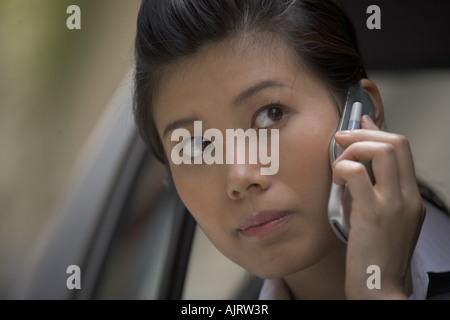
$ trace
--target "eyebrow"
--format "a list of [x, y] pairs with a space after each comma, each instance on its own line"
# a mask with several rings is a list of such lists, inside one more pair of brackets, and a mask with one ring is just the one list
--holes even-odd
[[163, 138], [171, 131], [177, 128], [188, 125], [193, 125], [194, 121], [199, 120], [196, 118], [183, 118], [178, 120], [177, 120], [168, 124], [164, 130], [163, 133]]
[[241, 104], [246, 100], [250, 98], [254, 95], [263, 90], [267, 88], [276, 87], [284, 87], [285, 85], [279, 82], [274, 80], [268, 79], [269, 80], [264, 80], [250, 87], [238, 95], [233, 101], [233, 106], [237, 107]]

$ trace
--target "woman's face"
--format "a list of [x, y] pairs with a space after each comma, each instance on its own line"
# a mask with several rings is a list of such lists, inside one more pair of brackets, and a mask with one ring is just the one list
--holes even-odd
[[[327, 218], [327, 208], [331, 179], [331, 171], [328, 152], [330, 142], [339, 122], [337, 107], [324, 84], [297, 63], [291, 50], [282, 41], [245, 43], [245, 41], [234, 40], [206, 47], [195, 57], [172, 66], [158, 91], [153, 110], [156, 124], [164, 146], [175, 185], [182, 200], [213, 244], [227, 257], [256, 275], [266, 278], [276, 278], [285, 276], [313, 265], [329, 253], [338, 240], [331, 230]], [[279, 129], [279, 167], [275, 175], [261, 175], [261, 164], [252, 164], [247, 157], [244, 165], [236, 162], [225, 164], [174, 164], [171, 159], [171, 151], [180, 141], [171, 141], [171, 133], [177, 128], [187, 129], [194, 136], [194, 119], [201, 121], [203, 131], [214, 128], [221, 132], [225, 143], [226, 129]], [[168, 125], [175, 122], [179, 125], [164, 133]], [[268, 150], [277, 151], [269, 142]]]

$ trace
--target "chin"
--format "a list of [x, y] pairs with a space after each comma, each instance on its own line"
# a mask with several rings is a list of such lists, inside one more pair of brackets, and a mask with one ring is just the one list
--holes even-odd
[[342, 244], [338, 238], [333, 233], [331, 229], [330, 232], [318, 233], [315, 234], [324, 234], [320, 238], [309, 236], [308, 241], [305, 241], [287, 244], [283, 247], [274, 248], [273, 252], [259, 255], [253, 258], [254, 263], [248, 266], [247, 270], [257, 276], [266, 279], [276, 279], [285, 277], [307, 269], [318, 263], [332, 251], [336, 250], [336, 245]]

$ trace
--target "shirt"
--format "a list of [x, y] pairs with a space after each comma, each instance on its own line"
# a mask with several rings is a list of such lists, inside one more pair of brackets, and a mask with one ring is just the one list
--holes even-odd
[[[427, 298], [430, 279], [430, 274], [440, 273], [446, 273], [450, 276], [450, 217], [428, 201], [424, 200], [427, 210], [426, 214], [415, 250], [411, 259], [412, 285], [413, 289], [412, 293], [409, 297], [410, 300], [423, 300]], [[283, 279], [265, 279], [259, 295], [259, 300], [285, 300], [292, 299], [288, 286]]]

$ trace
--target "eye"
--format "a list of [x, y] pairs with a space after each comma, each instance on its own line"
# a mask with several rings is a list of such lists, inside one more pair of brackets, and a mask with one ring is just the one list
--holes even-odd
[[285, 107], [279, 104], [271, 104], [264, 107], [259, 111], [257, 112], [252, 125], [258, 128], [267, 128], [276, 125], [283, 117], [285, 113]]
[[200, 136], [195, 136], [197, 137], [193, 137], [190, 139], [186, 139], [183, 144], [183, 155], [192, 159], [202, 156], [204, 149], [212, 142], [208, 140], [207, 140]]

